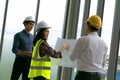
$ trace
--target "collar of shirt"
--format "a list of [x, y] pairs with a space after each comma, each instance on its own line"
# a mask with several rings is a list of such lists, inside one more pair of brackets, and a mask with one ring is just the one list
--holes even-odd
[[94, 35], [98, 35], [98, 33], [96, 32], [92, 32], [87, 35], [89, 36]]
[[27, 33], [24, 29], [23, 31], [29, 38], [30, 34], [31, 33]]

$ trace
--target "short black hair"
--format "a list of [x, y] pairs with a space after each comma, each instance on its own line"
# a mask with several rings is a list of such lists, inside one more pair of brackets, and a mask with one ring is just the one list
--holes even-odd
[[36, 23], [33, 21], [24, 21], [23, 23], [25, 27], [25, 24], [28, 24], [30, 22]]
[[100, 29], [96, 27], [97, 26], [91, 25], [88, 21], [87, 24], [91, 29], [93, 31], [98, 31]]
[[24, 21], [23, 24], [31, 22], [36, 23], [33, 21]]

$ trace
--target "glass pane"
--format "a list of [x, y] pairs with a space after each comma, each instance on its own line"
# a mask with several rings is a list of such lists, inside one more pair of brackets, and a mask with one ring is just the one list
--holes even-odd
[[96, 14], [97, 6], [97, 4], [98, 0], [91, 0], [90, 9], [89, 16]]
[[[80, 5], [79, 15], [78, 26], [77, 31], [77, 35], [76, 39], [80, 38], [81, 34], [82, 22], [83, 18], [84, 6], [85, 0], [81, 0]], [[72, 72], [72, 78], [71, 76], [72, 79], [70, 80], [74, 80], [77, 70], [78, 69], [73, 69]]]
[[81, 0], [79, 13], [79, 17], [78, 26], [77, 33], [77, 37], [78, 39], [81, 35], [82, 22], [83, 18], [84, 6], [85, 0]]
[[[105, 69], [105, 73], [103, 74], [103, 78], [105, 78], [106, 80], [107, 76], [108, 63], [110, 62], [108, 62], [109, 60], [110, 47], [111, 43], [112, 31], [113, 24], [114, 10], [115, 4], [115, 0], [110, 0], [112, 1], [106, 0], [105, 3], [104, 11], [103, 18], [103, 23], [102, 28], [101, 37], [106, 43], [108, 47], [107, 58], [107, 60], [106, 65], [104, 69]], [[109, 9], [110, 9], [110, 10], [109, 11]]]
[[[1, 14], [0, 23], [0, 27], [1, 25], [0, 30], [0, 37], [1, 35], [3, 23], [4, 14], [5, 6], [6, 2], [5, 1], [7, 0], [1, 0], [0, 3], [0, 16]], [[1, 40], [1, 36], [0, 38]]]
[[[50, 29], [49, 37], [48, 38], [48, 42], [50, 45], [51, 46], [54, 48], [58, 37], [61, 38], [62, 36], [63, 25], [65, 10], [66, 4], [66, 0], [41, 0], [40, 5], [40, 10], [39, 15], [38, 22], [43, 20], [47, 22], [49, 26], [53, 27]], [[51, 69], [52, 67], [51, 72], [52, 70], [51, 75], [51, 80], [56, 80], [57, 74], [57, 66], [52, 66]]]
[[[80, 8], [79, 17], [78, 27], [77, 32], [77, 38], [79, 38], [81, 36], [81, 32], [82, 22], [83, 17], [84, 7], [85, 0], [81, 0]], [[92, 15], [96, 14], [97, 4], [98, 0], [91, 0], [90, 9], [89, 15], [91, 16]]]
[[[10, 0], [9, 2], [8, 11], [6, 24], [5, 29], [5, 33], [3, 45], [2, 56], [0, 64], [0, 72], [3, 72], [0, 75], [0, 79], [3, 80], [9, 80], [11, 75], [12, 68], [15, 56], [12, 52], [11, 49], [12, 51], [13, 38], [14, 34], [24, 29], [23, 22], [24, 18], [27, 16], [33, 16], [34, 18], [36, 11], [36, 6], [37, 0]], [[4, 0], [0, 0], [2, 1]]]
[[119, 50], [118, 57], [117, 66], [116, 79], [116, 80], [120, 80], [120, 40], [119, 42]]

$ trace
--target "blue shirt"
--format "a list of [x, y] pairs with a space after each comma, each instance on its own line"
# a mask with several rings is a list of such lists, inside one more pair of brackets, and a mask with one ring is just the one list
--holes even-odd
[[33, 35], [30, 33], [25, 32], [25, 30], [24, 30], [20, 32], [19, 32], [14, 35], [14, 39], [13, 43], [12, 52], [15, 53], [17, 57], [31, 58], [29, 56], [23, 55], [25, 56], [21, 55], [17, 55], [16, 53], [17, 53], [18, 50], [25, 51], [31, 51], [32, 53], [33, 43]]

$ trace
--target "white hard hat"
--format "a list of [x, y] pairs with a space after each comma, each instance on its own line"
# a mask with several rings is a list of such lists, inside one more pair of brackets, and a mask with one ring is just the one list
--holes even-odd
[[23, 22], [24, 24], [26, 21], [30, 21], [35, 23], [35, 21], [32, 16], [29, 16], [25, 18]]
[[47, 23], [44, 21], [40, 21], [37, 25], [37, 30], [41, 28], [52, 28], [50, 27], [49, 27]]

